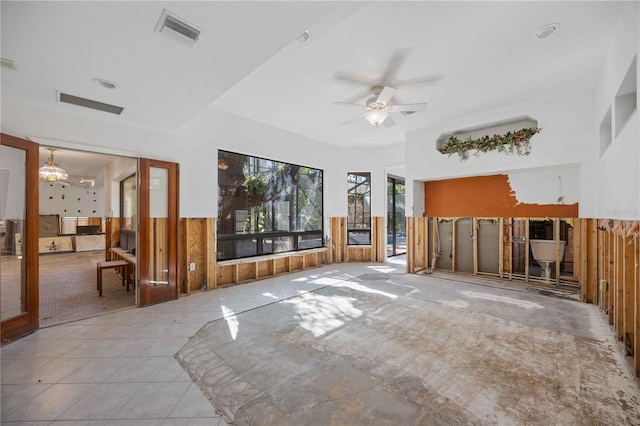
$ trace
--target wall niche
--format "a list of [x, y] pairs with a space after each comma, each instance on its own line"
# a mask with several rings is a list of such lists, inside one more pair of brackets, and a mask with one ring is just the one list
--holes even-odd
[[[450, 138], [454, 137], [462, 142], [469, 140], [479, 139], [485, 137], [491, 138], [495, 135], [505, 135], [510, 132], [512, 134], [523, 129], [534, 129], [538, 128], [538, 121], [530, 116], [524, 115], [482, 124], [470, 127], [442, 133], [436, 140], [435, 148], [444, 155], [452, 155], [451, 151], [447, 152], [447, 148]], [[472, 149], [466, 152], [478, 153], [479, 151]], [[459, 154], [462, 160], [466, 159], [466, 156]], [[507, 146], [507, 152], [510, 150]]]
[[615, 101], [615, 124], [616, 136], [618, 136], [630, 118], [637, 108], [637, 57], [634, 57], [616, 94]]

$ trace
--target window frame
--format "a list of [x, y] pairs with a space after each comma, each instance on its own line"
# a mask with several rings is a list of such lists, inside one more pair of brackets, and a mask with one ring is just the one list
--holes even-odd
[[[347, 175], [347, 227], [346, 231], [347, 243], [348, 246], [368, 246], [372, 244], [372, 191], [371, 178], [372, 174], [369, 170], [368, 172], [348, 172]], [[350, 194], [350, 181], [349, 183], [350, 176], [356, 176], [365, 177], [366, 174], [366, 182], [368, 185], [368, 191], [364, 194], [368, 194], [369, 202], [368, 217], [368, 227], [364, 228], [350, 227], [350, 213], [349, 211], [350, 197], [356, 194]], [[367, 241], [358, 242], [356, 239], [352, 240], [351, 236], [355, 234], [360, 234], [367, 235]], [[354, 220], [356, 215], [354, 207]], [[363, 208], [363, 217], [365, 213]]]
[[[223, 196], [220, 184], [220, 171], [218, 171], [217, 189], [218, 197], [218, 211], [216, 221], [216, 248], [218, 261], [242, 259], [266, 255], [273, 255], [294, 252], [314, 248], [320, 248], [324, 246], [324, 187], [325, 175], [324, 170], [320, 168], [277, 160], [249, 154], [220, 149], [218, 149], [218, 165], [220, 169], [220, 153], [244, 156], [248, 158], [314, 170], [320, 173], [321, 183], [321, 190], [320, 229], [297, 231], [272, 229], [271, 231], [257, 232], [235, 233], [237, 227], [235, 215], [233, 219], [234, 234], [220, 232], [220, 203]], [[224, 256], [221, 247], [221, 243], [245, 241], [255, 244], [254, 254], [242, 256], [237, 256], [237, 245], [233, 244], [231, 256]], [[264, 251], [265, 241], [274, 239], [291, 237], [293, 249], [280, 251], [273, 250], [273, 245], [271, 251]], [[317, 235], [320, 242], [317, 246], [306, 248], [300, 248], [303, 237]], [[274, 210], [274, 203], [281, 197], [280, 196], [268, 201]], [[271, 225], [277, 229], [277, 223], [273, 217]], [[290, 205], [290, 209], [297, 210], [299, 206]], [[266, 202], [259, 203], [259, 207], [264, 208]], [[293, 216], [293, 221], [298, 220], [297, 216]], [[240, 210], [249, 213], [250, 209]], [[296, 204], [298, 199], [296, 194]]]

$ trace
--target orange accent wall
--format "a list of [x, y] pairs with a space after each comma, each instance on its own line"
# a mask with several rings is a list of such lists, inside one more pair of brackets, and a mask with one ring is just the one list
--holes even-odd
[[425, 182], [425, 217], [578, 217], [578, 204], [565, 205], [559, 204], [534, 204], [518, 203], [514, 193], [508, 182], [508, 175], [499, 175], [481, 176]]

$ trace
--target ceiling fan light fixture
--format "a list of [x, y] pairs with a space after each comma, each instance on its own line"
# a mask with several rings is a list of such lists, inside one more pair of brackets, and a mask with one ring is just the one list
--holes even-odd
[[384, 109], [374, 109], [365, 115], [366, 120], [372, 125], [376, 127], [383, 123], [388, 116], [388, 112]]
[[64, 169], [60, 168], [58, 164], [54, 162], [53, 152], [56, 150], [49, 148], [50, 152], [50, 155], [47, 161], [43, 166], [39, 168], [39, 178], [44, 181], [49, 182], [57, 182], [68, 179], [68, 173]]

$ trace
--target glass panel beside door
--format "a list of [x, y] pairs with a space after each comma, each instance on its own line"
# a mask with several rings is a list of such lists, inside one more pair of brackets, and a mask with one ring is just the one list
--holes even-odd
[[0, 141], [0, 267], [1, 316], [0, 333], [2, 343], [17, 339], [38, 329], [38, 269], [39, 265], [38, 246], [38, 144], [8, 135], [2, 134]]
[[387, 184], [387, 256], [393, 256], [403, 254], [407, 252], [406, 237], [405, 202], [405, 186], [404, 181], [396, 178], [389, 177]]
[[177, 163], [141, 158], [139, 165], [139, 239], [140, 245], [137, 249], [138, 263], [138, 279], [139, 287], [138, 302], [139, 306], [164, 302], [178, 297], [178, 290], [177, 243], [179, 210], [178, 205], [178, 177], [179, 167]]
[[0, 146], [0, 263], [1, 320], [3, 321], [19, 315], [27, 311], [26, 298], [27, 291], [25, 275], [26, 257], [22, 256], [22, 236], [24, 227], [25, 205], [25, 178], [26, 156], [25, 151], [10, 147]]
[[169, 254], [168, 249], [169, 240], [168, 235], [168, 228], [169, 224], [168, 219], [168, 170], [163, 168], [150, 167], [149, 197], [150, 203], [150, 231], [148, 237], [148, 242], [150, 249], [149, 264], [150, 278], [149, 283], [151, 287], [166, 286], [169, 284], [168, 269]]

